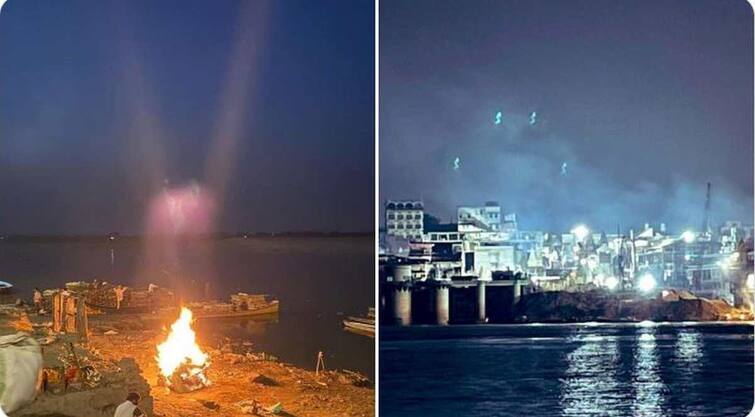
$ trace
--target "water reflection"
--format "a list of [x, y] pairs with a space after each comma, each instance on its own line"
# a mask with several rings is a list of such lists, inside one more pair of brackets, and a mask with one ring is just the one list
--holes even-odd
[[568, 354], [566, 358], [568, 367], [561, 385], [561, 403], [562, 415], [579, 417], [592, 416], [620, 416], [620, 389], [617, 377], [617, 367], [619, 356], [618, 342], [616, 338], [609, 336], [588, 335], [572, 338], [571, 342], [580, 343], [579, 347]]
[[662, 417], [663, 392], [664, 386], [659, 374], [659, 365], [656, 340], [655, 335], [656, 327], [645, 326], [639, 328], [634, 360], [633, 383], [635, 394], [632, 405], [633, 414], [637, 416], [648, 417]]
[[703, 355], [702, 350], [702, 340], [700, 335], [696, 330], [684, 329], [678, 333], [675, 348], [675, 353], [676, 359], [680, 362], [681, 368], [686, 374], [694, 374], [698, 369]]

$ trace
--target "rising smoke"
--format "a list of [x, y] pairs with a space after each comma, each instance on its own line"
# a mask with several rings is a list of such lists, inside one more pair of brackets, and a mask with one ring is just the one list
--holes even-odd
[[[505, 211], [518, 213], [521, 227], [557, 231], [569, 230], [575, 223], [587, 223], [595, 230], [615, 231], [619, 226], [624, 230], [644, 224], [665, 222], [671, 230], [702, 227], [707, 181], [712, 182], [711, 223], [715, 225], [726, 220], [737, 220], [752, 223], [753, 194], [743, 192], [731, 183], [731, 174], [752, 176], [753, 166], [733, 167], [731, 172], [724, 173], [702, 166], [688, 166], [678, 170], [679, 164], [647, 167], [650, 172], [666, 172], [656, 178], [635, 175], [647, 161], [593, 153], [587, 150], [583, 138], [569, 137], [561, 132], [558, 125], [549, 121], [547, 113], [526, 108], [517, 103], [506, 106], [496, 103], [483, 102], [458, 91], [434, 94], [433, 108], [425, 112], [435, 114], [432, 124], [415, 115], [416, 103], [394, 100], [381, 108], [380, 179], [381, 200], [392, 198], [420, 198], [425, 201], [426, 210], [446, 221], [453, 219], [457, 205], [478, 205], [490, 200], [498, 201]], [[621, 165], [609, 172], [601, 169], [597, 161], [610, 157]], [[458, 157], [465, 162], [459, 169], [449, 169], [449, 162]], [[498, 108], [504, 108], [503, 123], [496, 124]], [[698, 178], [705, 169], [703, 181], [690, 179], [692, 171]], [[531, 123], [536, 113], [537, 123]]]

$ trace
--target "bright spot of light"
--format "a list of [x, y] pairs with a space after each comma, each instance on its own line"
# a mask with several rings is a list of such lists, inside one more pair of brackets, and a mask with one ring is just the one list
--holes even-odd
[[579, 225], [575, 226], [571, 231], [572, 234], [576, 237], [578, 241], [582, 241], [583, 240], [588, 236], [590, 232], [588, 228], [584, 225]]
[[618, 287], [619, 281], [616, 277], [612, 276], [610, 276], [605, 279], [604, 283], [606, 287], [610, 290], [614, 290]]
[[694, 232], [687, 230], [681, 234], [681, 237], [685, 243], [693, 243], [695, 240], [695, 236]]
[[638, 284], [639, 289], [643, 292], [647, 293], [653, 290], [656, 286], [656, 280], [651, 274], [647, 273], [640, 277]]
[[755, 276], [753, 273], [749, 273], [751, 274], [748, 274], [746, 280], [746, 284], [747, 288], [751, 290], [755, 289]]
[[649, 320], [645, 320], [638, 323], [639, 328], [640, 327], [653, 327], [656, 325], [655, 322]]

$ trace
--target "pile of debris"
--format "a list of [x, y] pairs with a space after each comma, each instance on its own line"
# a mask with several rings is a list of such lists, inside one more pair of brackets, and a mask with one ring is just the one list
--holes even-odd
[[88, 377], [86, 372], [77, 372], [70, 381], [70, 374], [60, 376], [64, 381], [54, 381], [52, 375], [45, 370], [45, 375], [50, 375], [47, 380], [47, 387], [63, 384], [69, 384], [64, 390], [48, 389], [38, 396], [35, 401], [13, 413], [14, 417], [49, 415], [60, 415], [98, 417], [112, 417], [117, 406], [124, 401], [129, 392], [138, 392], [142, 396], [138, 407], [149, 415], [153, 415], [153, 400], [150, 394], [150, 386], [142, 376], [141, 372], [134, 359], [126, 358], [112, 364], [107, 370], [102, 369], [96, 370], [99, 376], [96, 383], [92, 384]]
[[752, 312], [734, 307], [720, 299], [710, 300], [698, 297], [686, 291], [665, 290], [658, 298], [624, 298], [604, 291], [594, 290], [595, 291], [575, 292], [557, 291], [532, 293], [523, 296], [515, 309], [517, 321], [524, 322], [574, 322], [597, 321], [708, 321], [753, 320]]

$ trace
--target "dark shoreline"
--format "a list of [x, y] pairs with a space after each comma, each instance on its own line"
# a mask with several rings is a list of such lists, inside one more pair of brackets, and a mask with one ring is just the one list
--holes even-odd
[[[257, 238], [355, 238], [374, 237], [374, 233], [370, 232], [304, 232], [266, 232], [244, 233], [219, 233], [208, 235], [190, 235], [180, 236], [179, 239], [187, 240], [212, 241], [232, 239]], [[82, 235], [31, 235], [10, 235], [0, 236], [0, 244], [5, 243], [41, 243], [90, 242], [129, 241], [140, 241], [152, 236], [146, 235], [137, 235], [99, 234], [90, 235], [86, 234]], [[158, 238], [163, 236], [153, 236]]]

